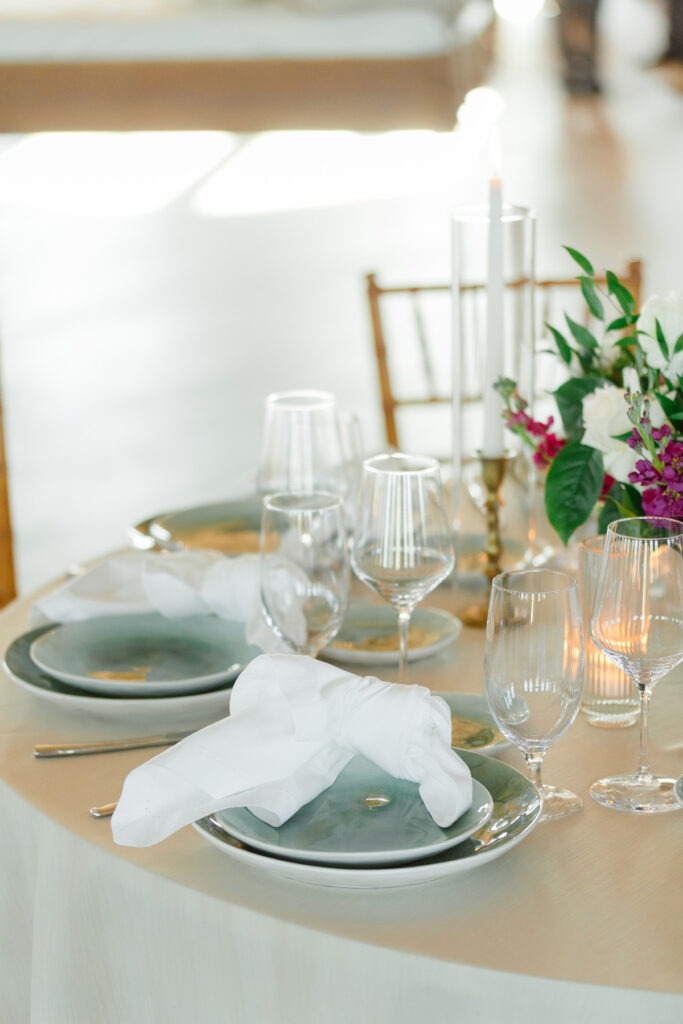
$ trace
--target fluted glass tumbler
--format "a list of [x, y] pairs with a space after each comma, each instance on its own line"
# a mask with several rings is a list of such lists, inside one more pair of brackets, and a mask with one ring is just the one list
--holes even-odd
[[596, 535], [580, 541], [578, 546], [579, 562], [579, 591], [584, 637], [584, 651], [585, 661], [583, 694], [581, 708], [583, 714], [590, 725], [608, 728], [622, 728], [635, 724], [639, 716], [639, 703], [632, 679], [597, 647], [590, 636], [590, 624], [601, 568], [605, 543], [605, 535]]

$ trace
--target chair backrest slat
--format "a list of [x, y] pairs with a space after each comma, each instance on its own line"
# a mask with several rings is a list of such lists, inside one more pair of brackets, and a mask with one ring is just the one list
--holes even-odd
[[[438, 393], [433, 356], [434, 348], [430, 341], [421, 300], [421, 296], [436, 293], [450, 293], [451, 286], [447, 284], [433, 284], [380, 286], [374, 273], [366, 276], [367, 291], [387, 444], [393, 447], [400, 446], [395, 410], [405, 407], [425, 406], [450, 401], [449, 397]], [[387, 349], [389, 345], [382, 316], [382, 300], [388, 296], [408, 296], [412, 307], [415, 336], [425, 384], [425, 394], [398, 397], [394, 390], [391, 369]], [[580, 288], [580, 279], [547, 278], [536, 281], [537, 305], [541, 325], [552, 321], [555, 311], [553, 302], [559, 291], [575, 295]], [[472, 295], [464, 314], [471, 319], [471, 337], [480, 337], [480, 331], [485, 283], [470, 283], [461, 290]], [[628, 263], [626, 271], [618, 276], [635, 298], [637, 310], [640, 306], [642, 271], [642, 262], [635, 260]], [[477, 351], [465, 352], [465, 380], [478, 380], [482, 353]], [[463, 398], [464, 403], [480, 400], [481, 396], [467, 392]], [[528, 283], [525, 279], [507, 283], [509, 287], [522, 287]], [[605, 277], [595, 277], [599, 286], [607, 286]], [[589, 313], [584, 316], [585, 325], [590, 326], [591, 318]], [[543, 327], [537, 339], [546, 337], [547, 331]]]

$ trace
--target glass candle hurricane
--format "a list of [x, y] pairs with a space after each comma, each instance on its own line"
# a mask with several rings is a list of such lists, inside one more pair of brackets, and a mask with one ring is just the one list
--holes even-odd
[[639, 715], [638, 697], [631, 678], [624, 672], [597, 647], [590, 636], [590, 624], [600, 573], [605, 543], [605, 535], [597, 535], [579, 542], [579, 589], [584, 636], [584, 685], [581, 709], [589, 724], [609, 728], [627, 727], [635, 724]]

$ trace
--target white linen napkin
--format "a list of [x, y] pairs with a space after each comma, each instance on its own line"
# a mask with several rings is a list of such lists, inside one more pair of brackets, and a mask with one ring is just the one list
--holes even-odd
[[369, 676], [364, 678], [310, 658], [294, 655], [261, 655], [240, 674], [231, 695], [231, 716], [195, 733], [128, 774], [112, 822], [113, 839], [120, 845], [143, 846], [157, 843], [188, 823], [221, 809], [245, 806], [270, 825], [279, 826], [332, 783], [354, 754], [361, 754], [395, 777], [416, 782], [426, 808], [440, 827], [447, 827], [472, 805], [472, 783], [469, 769], [451, 748], [451, 715], [447, 704], [424, 687], [391, 684]]
[[[260, 597], [260, 561], [258, 555], [245, 555], [231, 558], [217, 552], [201, 551], [166, 552], [162, 553], [131, 551], [109, 558], [35, 602], [30, 611], [30, 625], [34, 627], [51, 622], [71, 622], [103, 616], [158, 612], [171, 619], [211, 613], [246, 624], [246, 641], [268, 652], [288, 652], [292, 647], [277, 638], [263, 618]], [[299, 603], [291, 599], [287, 604], [290, 633], [295, 640], [306, 627]], [[283, 591], [296, 591], [297, 574], [302, 572], [290, 563], [284, 564], [278, 578]]]

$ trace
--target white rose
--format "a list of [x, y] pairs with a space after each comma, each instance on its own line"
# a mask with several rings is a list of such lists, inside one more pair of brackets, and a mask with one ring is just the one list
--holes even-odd
[[[597, 449], [603, 453], [605, 471], [618, 480], [624, 482], [628, 479], [628, 473], [634, 470], [636, 461], [641, 456], [622, 441], [615, 439], [620, 435], [624, 435], [633, 428], [628, 418], [629, 399], [623, 389], [611, 384], [607, 384], [591, 394], [585, 396], [582, 405], [585, 430], [582, 440], [583, 444]], [[659, 403], [651, 398], [650, 405], [650, 417], [654, 426], [659, 428], [665, 421], [665, 417]]]
[[665, 296], [655, 296], [647, 300], [642, 309], [638, 322], [638, 329], [647, 333], [639, 335], [639, 340], [650, 366], [665, 371], [666, 376], [671, 377], [683, 376], [683, 350], [676, 354], [667, 362], [656, 339], [656, 320], [658, 320], [671, 354], [678, 338], [683, 332], [683, 293], [672, 291]]

